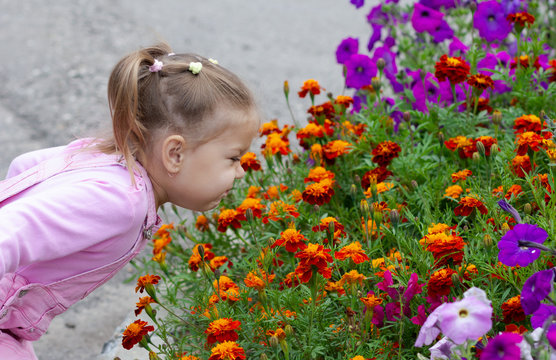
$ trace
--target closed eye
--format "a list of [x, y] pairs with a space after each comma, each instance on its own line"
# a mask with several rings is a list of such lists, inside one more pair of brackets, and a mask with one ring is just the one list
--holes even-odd
[[240, 157], [232, 157], [231, 160], [235, 162], [236, 162], [240, 161]]

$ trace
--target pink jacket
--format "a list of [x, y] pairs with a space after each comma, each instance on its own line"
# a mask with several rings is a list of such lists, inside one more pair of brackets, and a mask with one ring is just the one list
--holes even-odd
[[37, 340], [43, 334], [54, 317], [107, 281], [142, 249], [150, 235], [161, 223], [156, 211], [152, 186], [145, 170], [140, 165], [134, 174], [137, 186], [132, 186], [129, 172], [119, 156], [79, 150], [88, 140], [77, 140], [66, 147], [52, 148], [22, 155], [14, 160], [8, 173], [8, 179], [0, 182], [0, 331], [11, 335], [18, 340]]

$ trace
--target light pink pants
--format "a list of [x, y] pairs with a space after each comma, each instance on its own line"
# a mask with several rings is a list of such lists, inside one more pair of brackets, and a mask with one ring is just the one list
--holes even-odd
[[0, 329], [0, 360], [37, 360], [35, 353], [32, 346], [32, 342], [25, 340], [18, 340], [9, 334], [4, 332]]

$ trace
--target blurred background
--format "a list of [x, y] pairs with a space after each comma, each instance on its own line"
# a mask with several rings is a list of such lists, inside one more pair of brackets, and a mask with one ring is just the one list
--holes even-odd
[[[249, 0], [164, 0], [156, 1], [134, 0], [55, 0], [51, 1], [33, 0], [18, 1], [0, 0], [0, 56], [2, 60], [0, 70], [0, 179], [5, 176], [10, 162], [17, 154], [45, 147], [63, 145], [77, 137], [95, 134], [98, 129], [111, 128], [106, 96], [106, 85], [111, 69], [120, 58], [129, 52], [162, 40], [168, 42], [176, 52], [195, 52], [215, 59], [244, 79], [257, 95], [266, 121], [276, 118], [281, 126], [291, 121], [282, 90], [284, 81], [289, 80], [292, 106], [297, 119], [304, 119], [311, 100], [297, 98], [297, 92], [305, 80], [314, 78], [328, 91], [338, 95], [343, 89], [342, 67], [336, 63], [335, 50], [342, 39], [349, 36], [360, 37], [361, 48], [365, 46], [371, 30], [366, 21], [367, 10], [379, 0], [368, 1], [364, 8], [357, 9], [347, 0], [289, 0], [271, 1]], [[54, 320], [47, 334], [36, 343], [35, 348], [40, 360], [76, 359], [113, 359], [115, 355], [123, 359], [146, 358], [146, 351], [122, 352], [118, 336], [126, 325], [134, 320], [130, 315], [139, 297], [133, 292], [134, 284], [122, 282], [130, 273], [129, 267], [67, 312]], [[324, 94], [316, 102], [327, 101]]]

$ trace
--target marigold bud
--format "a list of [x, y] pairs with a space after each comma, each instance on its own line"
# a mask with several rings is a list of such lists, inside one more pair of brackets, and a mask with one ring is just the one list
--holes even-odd
[[485, 155], [485, 148], [484, 144], [480, 141], [477, 141], [476, 143], [476, 147], [479, 154], [483, 156]]
[[379, 58], [376, 63], [377, 68], [380, 72], [381, 71], [385, 68], [386, 64], [385, 60], [383, 58]]
[[271, 347], [276, 348], [279, 346], [279, 341], [277, 337], [273, 336], [271, 336], [269, 340], [269, 344], [270, 342]]
[[504, 223], [501, 228], [501, 231], [502, 235], [505, 235], [510, 229], [509, 225], [506, 223]]
[[259, 359], [262, 360], [269, 360], [268, 356], [264, 353], [261, 354]]
[[366, 214], [369, 213], [369, 206], [368, 202], [364, 199], [360, 201], [360, 208], [362, 212]]
[[469, 8], [473, 14], [474, 13], [477, 9], [477, 5], [475, 1], [471, 1], [469, 4]]
[[390, 211], [390, 220], [392, 224], [394, 226], [398, 224], [400, 220], [400, 215], [398, 211], [399, 210], [394, 209]]
[[451, 278], [453, 285], [459, 284], [460, 282], [460, 278], [458, 273], [456, 272], [451, 275]]
[[546, 116], [546, 114], [544, 110], [541, 110], [539, 114], [539, 117], [541, 120], [545, 118]]
[[275, 243], [275, 238], [271, 237], [268, 239], [268, 245], [271, 246]]
[[479, 161], [481, 157], [479, 153], [480, 152], [473, 152], [472, 157], [473, 161]]
[[290, 89], [289, 87], [289, 83], [286, 79], [286, 81], [284, 81], [283, 88], [284, 93], [286, 98], [288, 98], [289, 93]]
[[441, 144], [444, 144], [445, 138], [444, 134], [443, 132], [439, 132], [438, 135], [438, 139]]
[[355, 196], [357, 193], [357, 186], [355, 184], [351, 184], [350, 188], [350, 192], [352, 196]]
[[204, 246], [205, 245], [201, 244], [197, 246], [197, 249], [199, 254], [202, 261], [204, 260], [205, 251]]
[[483, 241], [486, 246], [491, 246], [493, 242], [492, 238], [489, 234], [485, 234], [483, 238]]
[[382, 222], [383, 216], [382, 212], [378, 211], [374, 211], [373, 214], [373, 218], [377, 224], [380, 224]]
[[356, 174], [354, 177], [354, 182], [359, 184], [361, 181], [361, 180], [360, 176]]
[[413, 189], [417, 189], [418, 188], [418, 184], [416, 180], [412, 180], [411, 183], [411, 184], [413, 188]]
[[330, 234], [334, 234], [335, 230], [335, 226], [334, 221], [330, 221], [328, 226], [328, 230]]
[[152, 351], [149, 351], [148, 357], [149, 355], [149, 360], [158, 360], [160, 359], [156, 353]]
[[403, 114], [403, 120], [406, 122], [410, 122], [411, 118], [411, 113], [409, 111], [405, 111]]
[[294, 330], [292, 326], [288, 324], [284, 328], [284, 330], [287, 336], [290, 336], [294, 334]]
[[492, 114], [492, 122], [497, 125], [500, 125], [502, 118], [502, 113], [498, 110], [494, 110]]
[[216, 279], [219, 279], [221, 274], [220, 275], [220, 271], [219, 269], [215, 269], [214, 272], [214, 277], [215, 275]]
[[316, 203], [313, 207], [313, 210], [318, 213], [320, 210], [320, 206], [317, 204]]
[[524, 206], [524, 212], [526, 215], [530, 215], [532, 211], [532, 207], [530, 203], [526, 203]]
[[381, 87], [381, 80], [377, 77], [373, 77], [371, 80], [371, 86], [372, 86], [374, 90], [378, 92]]
[[491, 144], [490, 151], [491, 155], [495, 154], [496, 153], [500, 152], [500, 149], [498, 145], [497, 144], [493, 144], [492, 146]]
[[253, 212], [251, 208], [248, 208], [245, 213], [247, 221], [251, 222], [252, 221], [254, 220], [254, 216]]

